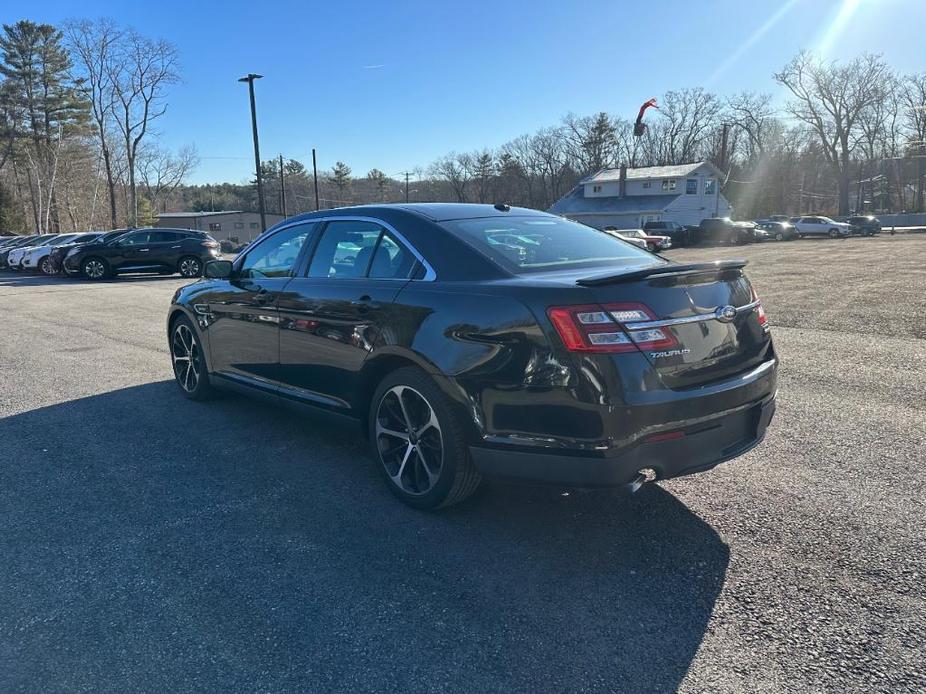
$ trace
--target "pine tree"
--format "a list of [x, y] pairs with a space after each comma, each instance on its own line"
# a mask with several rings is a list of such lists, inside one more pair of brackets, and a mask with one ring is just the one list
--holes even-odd
[[374, 168], [367, 174], [367, 178], [373, 183], [376, 189], [378, 201], [383, 202], [385, 198], [385, 190], [388, 180], [388, 179], [385, 173], [378, 169]]
[[89, 116], [89, 106], [71, 77], [71, 58], [62, 43], [63, 35], [54, 26], [23, 20], [11, 25], [4, 24], [0, 40], [0, 74], [4, 79], [5, 110], [13, 115], [11, 126], [15, 142], [29, 144], [16, 148], [28, 164], [34, 221], [38, 232], [59, 229], [55, 190], [60, 145], [68, 136], [84, 129]]
[[142, 228], [157, 226], [159, 216], [148, 199], [140, 196], [138, 199], [138, 208], [137, 225]]
[[332, 180], [338, 191], [338, 204], [345, 200], [345, 195], [350, 186], [351, 178], [351, 168], [345, 163], [338, 161], [332, 169]]

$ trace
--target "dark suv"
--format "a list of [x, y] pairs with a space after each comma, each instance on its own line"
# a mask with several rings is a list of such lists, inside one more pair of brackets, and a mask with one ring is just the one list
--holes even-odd
[[865, 236], [871, 236], [881, 232], [881, 223], [876, 217], [869, 215], [859, 215], [850, 217], [846, 220], [849, 224], [853, 234], [857, 234]]
[[668, 236], [671, 239], [673, 247], [692, 245], [692, 240], [690, 228], [681, 225], [673, 221], [648, 221], [643, 226], [643, 230], [648, 234]]
[[728, 218], [708, 218], [702, 220], [699, 227], [698, 238], [698, 243], [728, 244], [739, 245], [756, 241], [756, 224], [744, 222], [736, 222]]
[[135, 229], [113, 239], [76, 246], [69, 250], [63, 261], [64, 272], [69, 275], [81, 275], [91, 280], [100, 280], [121, 272], [155, 272], [161, 274], [171, 274], [178, 271], [183, 277], [193, 278], [201, 275], [206, 262], [221, 257], [219, 242], [203, 232], [181, 229], [151, 229]]

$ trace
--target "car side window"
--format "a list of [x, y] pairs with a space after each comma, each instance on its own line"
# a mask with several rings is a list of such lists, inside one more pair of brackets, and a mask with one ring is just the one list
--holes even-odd
[[151, 232], [149, 236], [149, 243], [170, 243], [178, 240], [179, 235], [173, 232]]
[[276, 233], [261, 242], [249, 251], [243, 262], [239, 271], [239, 278], [274, 278], [291, 276], [302, 248], [310, 237], [316, 226], [314, 223], [296, 225]]
[[328, 223], [314, 252], [308, 273], [308, 277], [351, 278], [358, 278], [366, 275], [383, 229], [379, 225], [372, 222], [348, 220], [334, 221]]
[[410, 277], [415, 266], [416, 258], [409, 250], [395, 240], [388, 232], [384, 232], [381, 237], [368, 272], [368, 277], [372, 278], [393, 279], [406, 279]]
[[120, 237], [119, 241], [119, 245], [126, 246], [140, 245], [147, 244], [151, 235], [149, 232], [140, 232], [138, 233], [130, 234]]

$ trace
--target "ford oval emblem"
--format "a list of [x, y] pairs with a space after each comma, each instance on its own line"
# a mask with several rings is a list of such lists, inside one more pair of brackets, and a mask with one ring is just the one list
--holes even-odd
[[735, 307], [731, 305], [716, 308], [715, 315], [717, 320], [728, 323], [733, 321], [737, 315], [737, 311]]

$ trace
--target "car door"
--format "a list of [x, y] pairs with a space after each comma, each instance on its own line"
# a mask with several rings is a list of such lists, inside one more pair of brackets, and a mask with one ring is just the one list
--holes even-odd
[[279, 312], [276, 304], [299, 262], [316, 227], [315, 223], [297, 223], [272, 232], [236, 261], [232, 276], [229, 280], [217, 283], [216, 289], [205, 294], [202, 299], [207, 305], [207, 313], [211, 322], [208, 328], [212, 371], [219, 376], [254, 386], [273, 389], [278, 385], [279, 359]]
[[342, 411], [350, 407], [364, 361], [373, 350], [387, 341], [383, 334], [400, 326], [403, 319], [393, 301], [400, 290], [416, 273], [423, 274], [424, 268], [416, 254], [397, 232], [378, 220], [364, 218], [329, 220], [320, 234], [304, 276], [294, 278], [279, 299], [281, 380], [291, 397], [303, 399], [325, 408]]
[[148, 261], [162, 269], [175, 270], [181, 253], [183, 236], [179, 233], [171, 231], [154, 231], [150, 233], [149, 244]]
[[150, 266], [150, 256], [151, 248], [149, 242], [151, 231], [138, 231], [120, 237], [118, 241], [112, 245], [112, 250], [107, 259], [112, 270], [120, 270], [141, 269]]

